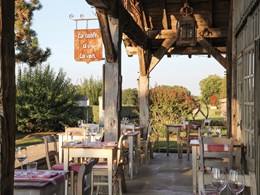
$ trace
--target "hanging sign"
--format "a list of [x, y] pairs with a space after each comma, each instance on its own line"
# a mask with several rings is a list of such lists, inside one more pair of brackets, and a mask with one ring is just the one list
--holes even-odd
[[77, 61], [83, 61], [89, 63], [93, 61], [100, 61], [102, 58], [102, 39], [100, 29], [81, 29], [79, 30], [74, 30], [74, 59]]

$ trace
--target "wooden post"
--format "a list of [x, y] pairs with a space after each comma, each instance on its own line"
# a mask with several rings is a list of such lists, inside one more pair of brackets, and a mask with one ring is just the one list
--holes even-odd
[[141, 48], [138, 48], [139, 64], [139, 68], [140, 74], [138, 86], [139, 88], [139, 113], [140, 125], [143, 127], [144, 131], [144, 137], [147, 133], [149, 121], [149, 76], [149, 72], [148, 72], [150, 61], [149, 55], [148, 51]]
[[6, 195], [13, 194], [14, 173], [15, 149], [15, 83], [15, 69], [14, 36], [14, 0], [0, 0], [0, 66], [0, 130], [0, 146], [1, 144], [0, 153], [0, 195]]
[[[121, 32], [119, 23], [121, 18], [118, 19], [108, 16], [109, 28], [112, 40], [117, 57], [115, 61], [111, 63], [106, 60], [104, 67], [104, 97], [103, 95], [104, 101], [104, 122], [105, 136], [105, 140], [118, 141], [119, 136], [120, 124], [121, 99], [121, 42]], [[103, 22], [102, 20], [98, 22]]]
[[[256, 187], [259, 194], [260, 188], [260, 183], [259, 185], [260, 177], [260, 134], [260, 109], [259, 111], [260, 105], [260, 100], [259, 102], [260, 94], [260, 88], [259, 84], [257, 85], [255, 85], [255, 89], [254, 93], [255, 95], [254, 99], [255, 99], [254, 103], [255, 103], [254, 109], [255, 115], [254, 121], [255, 139], [255, 157], [256, 179], [257, 186]], [[257, 41], [255, 41], [255, 76], [255, 83], [259, 83], [260, 81], [260, 39], [259, 37]]]

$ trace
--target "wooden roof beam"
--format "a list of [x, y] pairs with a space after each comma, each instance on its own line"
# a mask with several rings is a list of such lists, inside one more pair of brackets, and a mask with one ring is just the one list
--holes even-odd
[[[107, 3], [107, 0], [86, 0], [87, 3], [95, 7], [100, 10], [105, 10], [102, 12], [104, 12], [116, 18], [121, 17], [121, 25], [123, 28], [123, 33], [124, 33], [137, 45], [143, 48], [147, 48], [147, 36], [143, 31], [141, 28], [135, 21], [130, 14], [123, 6], [120, 2], [120, 1], [113, 0], [109, 1], [111, 3]], [[120, 13], [117, 11], [120, 10]]]
[[104, 44], [105, 50], [105, 54], [106, 60], [110, 63], [112, 63], [116, 61], [117, 57], [116, 51], [115, 50], [114, 45], [112, 41], [111, 32], [109, 26], [108, 17], [107, 13], [103, 10], [99, 9], [96, 9], [96, 11], [98, 18], [101, 30], [102, 39]]
[[[146, 33], [147, 33], [149, 39], [160, 39], [173, 38], [176, 34], [177, 31], [175, 30], [154, 30], [148, 29]], [[198, 32], [199, 35], [208, 38], [216, 38], [227, 37], [228, 35], [227, 30], [225, 30], [221, 28], [206, 28], [208, 29], [204, 29], [202, 32]]]
[[163, 57], [176, 40], [175, 38], [170, 38], [172, 39], [165, 39], [163, 43], [162, 44], [153, 55], [151, 61], [150, 65], [149, 66], [149, 73], [151, 72]]
[[198, 38], [197, 40], [200, 45], [206, 50], [208, 51], [209, 55], [212, 55], [226, 70], [228, 63], [227, 59], [223, 57], [219, 51], [220, 50], [218, 50], [211, 45], [205, 38]]
[[[169, 55], [173, 54], [178, 55], [208, 55], [208, 51], [200, 46], [199, 44], [198, 46], [190, 47], [180, 47], [176, 48], [176, 47], [172, 49], [167, 51], [168, 56]], [[137, 54], [137, 47], [131, 46], [126, 46], [125, 48], [128, 56], [132, 56]], [[226, 47], [216, 47], [217, 51], [218, 49], [220, 53], [225, 53], [227, 52]]]
[[163, 17], [162, 22], [164, 29], [168, 29], [168, 24], [167, 15], [166, 4], [166, 0], [163, 0], [163, 5], [162, 3], [163, 9]]

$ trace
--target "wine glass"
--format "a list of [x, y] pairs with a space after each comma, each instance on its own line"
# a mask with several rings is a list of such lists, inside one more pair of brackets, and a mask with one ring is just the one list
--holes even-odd
[[218, 168], [212, 168], [211, 177], [211, 182], [212, 186], [217, 192], [219, 194], [226, 188], [227, 184], [225, 171]]
[[230, 170], [229, 174], [228, 183], [228, 188], [230, 189], [233, 194], [237, 195], [243, 191], [245, 187], [245, 179], [244, 174], [242, 170]]
[[21, 174], [23, 174], [23, 164], [27, 158], [28, 157], [27, 148], [25, 147], [16, 147], [15, 155], [16, 159], [20, 162], [21, 166]]

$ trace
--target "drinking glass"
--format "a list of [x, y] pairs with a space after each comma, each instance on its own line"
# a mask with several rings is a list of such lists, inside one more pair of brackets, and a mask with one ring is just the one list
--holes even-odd
[[30, 177], [37, 174], [37, 162], [28, 162], [27, 165], [27, 173], [28, 177]]
[[245, 187], [245, 179], [244, 174], [242, 170], [230, 170], [229, 174], [228, 183], [228, 188], [230, 189], [233, 194], [237, 195], [243, 191]]
[[23, 164], [27, 158], [28, 157], [27, 148], [25, 147], [16, 147], [15, 155], [16, 159], [20, 162], [21, 166], [21, 174], [23, 174]]
[[219, 194], [226, 188], [227, 184], [226, 176], [226, 172], [225, 171], [218, 168], [212, 168], [211, 177], [211, 182], [212, 186], [217, 192]]

